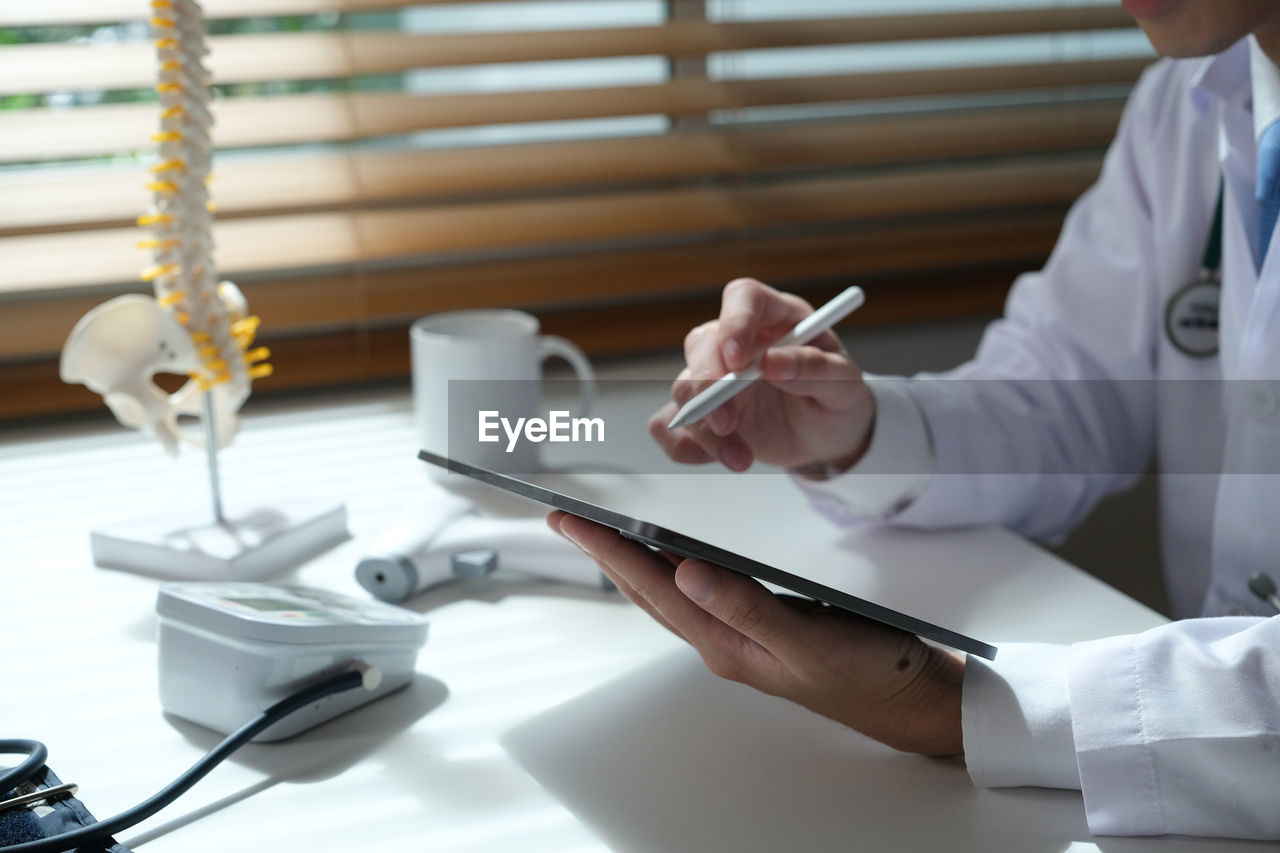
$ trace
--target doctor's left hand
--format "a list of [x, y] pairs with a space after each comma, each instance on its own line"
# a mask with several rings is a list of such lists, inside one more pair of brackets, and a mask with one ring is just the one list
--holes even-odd
[[592, 522], [558, 511], [548, 516], [548, 524], [594, 559], [624, 595], [697, 650], [712, 673], [795, 702], [900, 750], [939, 756], [962, 754], [961, 711], [962, 660], [924, 643], [912, 635], [806, 599], [774, 595], [755, 580], [704, 562], [656, 552]]

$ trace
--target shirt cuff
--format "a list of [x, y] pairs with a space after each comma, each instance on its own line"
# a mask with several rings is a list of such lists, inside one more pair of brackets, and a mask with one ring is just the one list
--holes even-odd
[[876, 418], [869, 447], [857, 464], [842, 473], [830, 472], [828, 479], [811, 479], [792, 471], [793, 480], [807, 496], [815, 510], [838, 524], [847, 524], [861, 519], [876, 518], [887, 520], [909, 507], [929, 484], [935, 464], [934, 453], [923, 414], [905, 387], [907, 380], [884, 377], [867, 377], [866, 381], [876, 400]]
[[1028, 786], [1070, 789], [1081, 788], [1073, 734], [1069, 695], [1068, 646], [1041, 644], [1001, 644], [997, 662], [968, 657], [963, 687], [962, 718], [965, 759], [972, 782], [980, 787]]

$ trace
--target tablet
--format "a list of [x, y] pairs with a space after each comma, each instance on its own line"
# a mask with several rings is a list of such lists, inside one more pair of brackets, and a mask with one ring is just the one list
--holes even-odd
[[422, 450], [418, 456], [424, 461], [546, 505], [618, 530], [621, 535], [648, 545], [686, 557], [699, 559], [727, 568], [824, 603], [911, 633], [923, 638], [993, 661], [997, 651], [995, 647], [959, 633], [818, 583], [663, 527], [628, 516], [521, 479]]

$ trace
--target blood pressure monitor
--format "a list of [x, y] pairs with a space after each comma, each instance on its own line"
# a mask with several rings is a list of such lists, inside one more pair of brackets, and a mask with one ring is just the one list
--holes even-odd
[[266, 708], [311, 683], [354, 667], [366, 672], [366, 688], [333, 695], [280, 721], [253, 740], [268, 741], [286, 738], [409, 684], [419, 650], [426, 640], [429, 621], [421, 614], [381, 602], [358, 599], [318, 589], [231, 582], [227, 583], [175, 583], [161, 586], [156, 604], [159, 623], [159, 683], [161, 704], [167, 712], [227, 734]]

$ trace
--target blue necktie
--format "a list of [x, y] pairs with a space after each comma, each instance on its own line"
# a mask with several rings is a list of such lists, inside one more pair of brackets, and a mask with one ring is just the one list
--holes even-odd
[[1256, 196], [1260, 204], [1259, 238], [1259, 265], [1264, 260], [1280, 213], [1280, 120], [1276, 120], [1265, 128], [1258, 144], [1258, 175]]

